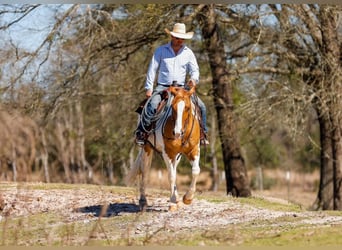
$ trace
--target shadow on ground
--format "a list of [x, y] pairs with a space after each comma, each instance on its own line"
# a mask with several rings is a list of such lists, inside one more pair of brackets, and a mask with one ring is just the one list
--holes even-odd
[[[141, 212], [139, 205], [137, 205], [133, 203], [113, 203], [115, 204], [103, 205], [97, 205], [89, 206], [78, 208], [74, 210], [75, 212], [86, 213], [92, 214], [97, 217], [105, 217], [118, 216], [123, 213], [137, 213]], [[149, 205], [145, 211], [146, 212], [167, 212], [168, 210], [162, 207], [150, 206]]]

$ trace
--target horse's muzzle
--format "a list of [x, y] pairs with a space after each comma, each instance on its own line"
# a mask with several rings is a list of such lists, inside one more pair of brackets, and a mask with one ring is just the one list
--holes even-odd
[[179, 139], [183, 137], [183, 131], [179, 132], [181, 133], [177, 133], [173, 132], [174, 136], [175, 139]]

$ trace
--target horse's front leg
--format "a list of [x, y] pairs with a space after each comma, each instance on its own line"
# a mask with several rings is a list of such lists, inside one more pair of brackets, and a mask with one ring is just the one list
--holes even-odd
[[181, 156], [182, 155], [179, 155], [173, 160], [170, 159], [166, 156], [164, 159], [166, 163], [168, 169], [168, 173], [170, 189], [170, 210], [173, 211], [177, 209], [177, 205], [179, 205], [179, 199], [177, 187], [176, 182], [177, 170], [177, 166], [180, 160]]
[[170, 192], [171, 190], [170, 197], [170, 202], [173, 203], [177, 203], [179, 201], [178, 192], [176, 184], [176, 167], [172, 166], [171, 165], [169, 172]]
[[196, 185], [198, 177], [200, 172], [199, 161], [199, 153], [198, 156], [195, 156], [193, 161], [190, 161], [192, 168], [192, 180], [189, 188], [185, 195], [183, 197], [183, 203], [187, 205], [191, 204], [195, 194], [196, 190]]

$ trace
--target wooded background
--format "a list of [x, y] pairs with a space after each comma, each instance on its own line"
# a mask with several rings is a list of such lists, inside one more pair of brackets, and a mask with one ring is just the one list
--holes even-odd
[[[278, 168], [295, 171], [308, 172], [320, 168], [320, 180], [315, 209], [342, 209], [341, 168], [342, 164], [341, 109], [342, 23], [341, 6], [310, 4], [293, 5], [289, 4], [198, 4], [194, 5], [178, 4], [119, 4], [115, 5], [95, 4], [44, 5], [37, 4], [23, 5], [10, 5], [2, 4], [0, 10], [0, 181], [31, 181], [110, 184], [123, 185], [123, 178], [134, 160], [137, 148], [134, 143], [134, 132], [137, 122], [137, 115], [134, 111], [144, 96], [144, 82], [148, 64], [156, 47], [169, 41], [164, 29], [172, 29], [173, 23], [182, 22], [196, 35], [186, 44], [195, 52], [200, 68], [200, 82], [196, 92], [207, 105], [211, 144], [202, 155], [202, 171], [210, 171], [216, 180], [218, 171], [225, 171], [227, 192], [239, 197], [251, 195], [251, 179], [247, 175], [247, 170], [257, 168]], [[161, 160], [155, 157], [154, 168], [163, 168]]]

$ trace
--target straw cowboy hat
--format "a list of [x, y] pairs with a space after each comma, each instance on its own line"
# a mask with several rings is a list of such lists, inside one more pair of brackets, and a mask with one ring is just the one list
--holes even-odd
[[184, 23], [177, 23], [173, 26], [173, 30], [171, 31], [169, 31], [166, 27], [165, 32], [175, 37], [183, 39], [191, 39], [193, 36], [194, 32], [186, 32], [186, 28]]

